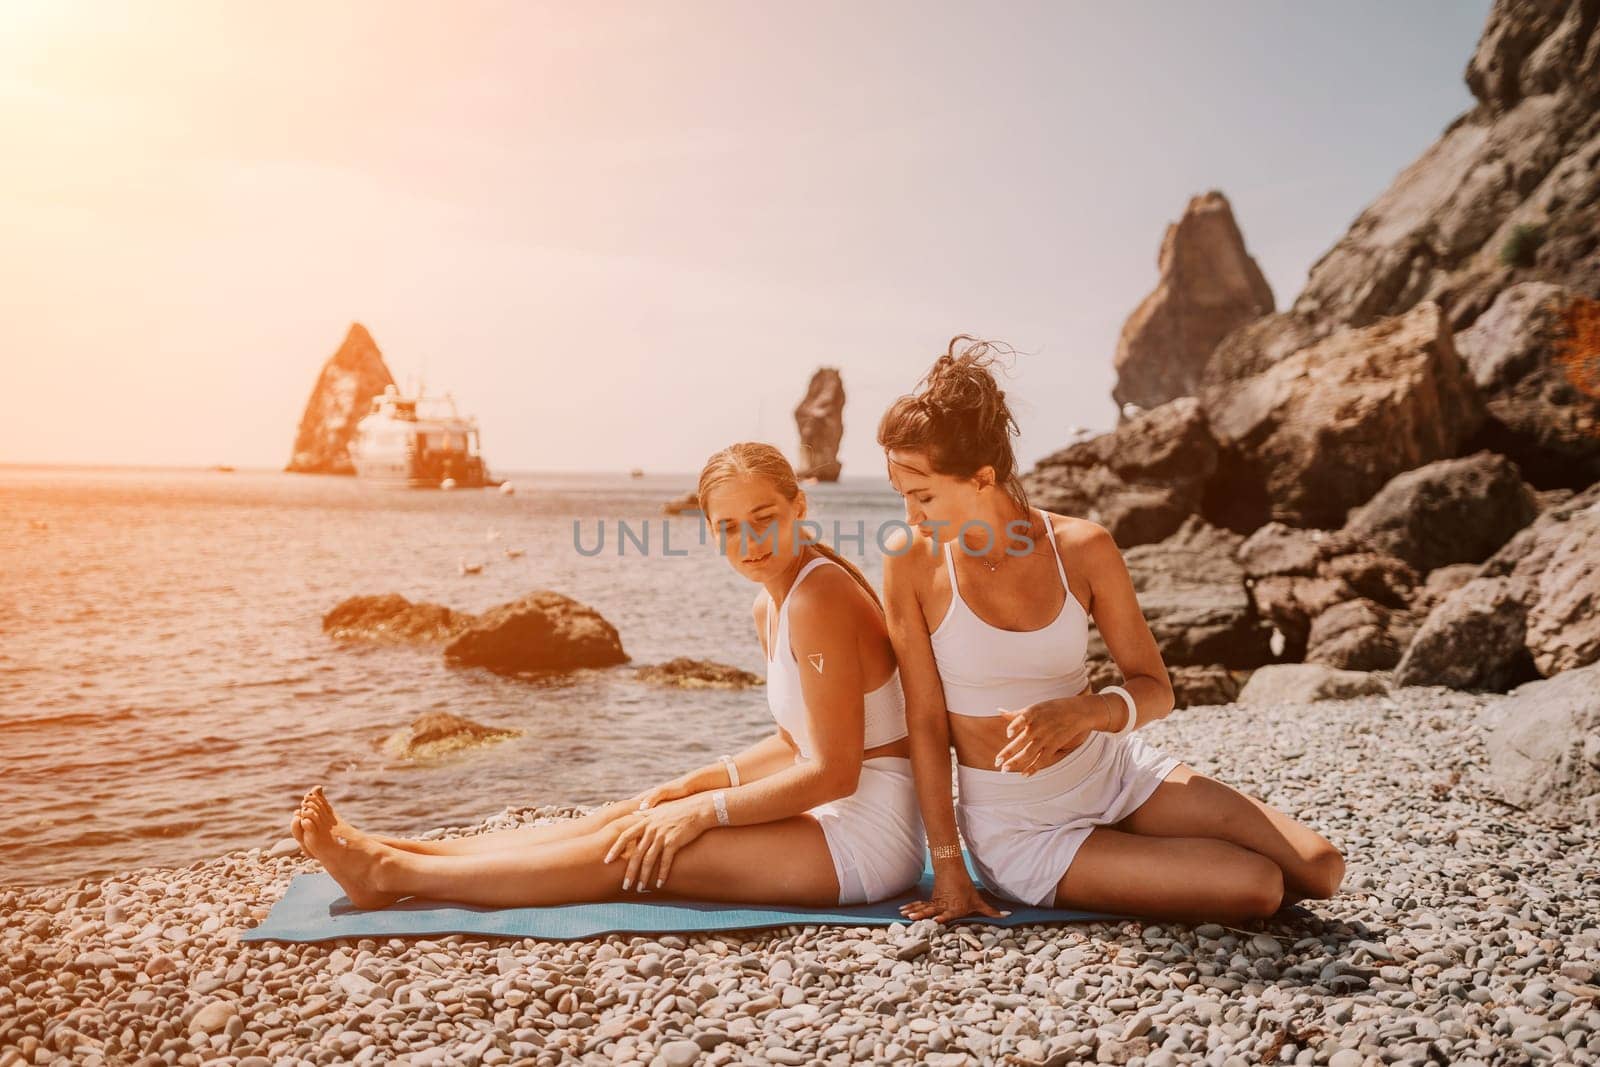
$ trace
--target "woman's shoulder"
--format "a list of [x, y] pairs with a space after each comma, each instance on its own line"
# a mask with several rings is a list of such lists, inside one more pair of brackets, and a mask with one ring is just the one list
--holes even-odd
[[1039, 509], [1048, 516], [1058, 547], [1069, 550], [1091, 548], [1108, 544], [1114, 547], [1115, 543], [1109, 531], [1101, 524], [1089, 519]]

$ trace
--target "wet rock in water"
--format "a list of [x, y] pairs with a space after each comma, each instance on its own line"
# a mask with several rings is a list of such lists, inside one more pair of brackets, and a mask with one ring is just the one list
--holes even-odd
[[649, 682], [691, 689], [705, 688], [740, 689], [763, 685], [765, 680], [754, 673], [724, 664], [684, 657], [676, 657], [663, 663], [640, 667], [637, 672], [639, 679]]
[[1508, 802], [1541, 815], [1589, 825], [1600, 816], [1600, 663], [1520, 686], [1486, 709], [1483, 720], [1490, 728], [1484, 744], [1490, 758], [1486, 777], [1492, 790]]
[[628, 661], [616, 629], [595, 610], [563, 594], [542, 589], [516, 601], [493, 608], [479, 616], [443, 650], [446, 662], [456, 666], [479, 666], [501, 674], [535, 674], [610, 666]]
[[675, 515], [701, 512], [698, 498], [697, 491], [691, 490], [663, 504], [661, 508], [662, 513], [669, 515]]
[[1213, 189], [1190, 199], [1180, 220], [1168, 226], [1159, 251], [1159, 279], [1156, 287], [1135, 309], [1122, 328], [1114, 360], [1118, 378], [1112, 395], [1119, 408], [1129, 402], [1149, 410], [1196, 391], [1212, 349], [1232, 330], [1274, 310], [1275, 301], [1269, 283], [1249, 253], [1226, 196]]
[[1187, 518], [1199, 512], [1204, 485], [1215, 469], [1217, 452], [1198, 401], [1186, 396], [1122, 422], [1112, 431], [1066, 447], [1043, 457], [1022, 480], [1032, 502], [1045, 510], [1087, 518], [1106, 527], [1121, 548], [1160, 542], [1177, 532]]
[[1592, 606], [1600, 602], [1600, 566], [1594, 562], [1600, 552], [1600, 483], [1546, 510], [1485, 563], [1477, 575], [1432, 608], [1395, 671], [1399, 685], [1444, 685], [1453, 688], [1498, 691], [1600, 660], [1600, 614]]
[[371, 596], [355, 596], [342, 601], [322, 618], [323, 631], [339, 639], [411, 644], [436, 644], [448, 641], [464, 631], [474, 620], [473, 615], [456, 612], [444, 606], [425, 602], [414, 603], [397, 593]]
[[801, 445], [800, 462], [796, 464], [796, 476], [800, 479], [814, 478], [823, 482], [836, 482], [842, 472], [838, 452], [843, 430], [844, 389], [839, 371], [830, 367], [821, 367], [813, 374], [805, 396], [794, 412]]
[[486, 727], [450, 713], [430, 712], [420, 716], [409, 725], [391, 734], [383, 741], [382, 748], [385, 754], [396, 759], [428, 759], [463, 749], [491, 743], [521, 735], [521, 730]]
[[370, 334], [362, 324], [353, 323], [340, 347], [324, 366], [302, 416], [287, 471], [293, 472], [355, 475], [355, 470], [348, 449], [358, 421], [369, 412], [372, 397], [382, 394], [394, 380]]
[[1254, 671], [1239, 694], [1237, 703], [1249, 705], [1305, 704], [1317, 701], [1383, 694], [1389, 690], [1384, 678], [1378, 674], [1337, 669], [1318, 664], [1272, 664]]
[[1435, 460], [1453, 457], [1482, 420], [1482, 404], [1452, 343], [1450, 330], [1437, 304], [1427, 304], [1364, 329], [1344, 329], [1280, 361], [1254, 378], [1204, 390], [1202, 397], [1209, 426], [1221, 449], [1218, 478], [1229, 486], [1229, 527], [1252, 530], [1271, 518], [1295, 526], [1335, 527], [1343, 523], [1348, 510], [1366, 501], [1394, 476]]

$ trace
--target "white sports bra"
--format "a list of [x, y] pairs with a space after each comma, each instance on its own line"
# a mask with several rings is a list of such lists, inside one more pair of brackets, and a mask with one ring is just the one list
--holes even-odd
[[1004, 630], [986, 623], [965, 603], [958, 588], [951, 541], [944, 544], [952, 592], [951, 607], [930, 637], [949, 713], [988, 718], [1042, 700], [1080, 694], [1089, 680], [1085, 664], [1088, 634], [1088, 616], [1071, 590], [1056, 546], [1051, 518], [1042, 511], [1063, 587], [1064, 603], [1056, 618], [1040, 629], [1021, 631]]
[[[790, 644], [787, 620], [788, 608], [801, 581], [820, 564], [835, 562], [819, 556], [803, 566], [792, 583], [783, 605], [777, 611], [776, 636], [771, 634], [772, 598], [768, 595], [768, 650], [767, 665], [767, 698], [773, 718], [794, 739], [802, 759], [814, 759], [815, 748], [811, 738], [799, 671], [803, 668], [796, 659]], [[904, 695], [897, 666], [887, 680], [876, 689], [864, 695], [865, 728], [864, 749], [869, 750], [907, 736]], [[814, 669], [808, 662], [804, 669]]]

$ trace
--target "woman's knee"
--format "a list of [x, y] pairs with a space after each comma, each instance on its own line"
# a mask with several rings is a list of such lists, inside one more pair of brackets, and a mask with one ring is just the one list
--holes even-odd
[[1329, 899], [1337, 894], [1345, 873], [1345, 861], [1337, 848], [1324, 841], [1305, 862], [1297, 880], [1301, 882], [1306, 896], [1315, 899]]
[[1283, 870], [1272, 860], [1258, 854], [1252, 854], [1253, 858], [1244, 867], [1239, 876], [1236, 902], [1246, 917], [1268, 917], [1278, 911], [1282, 904], [1286, 890]]

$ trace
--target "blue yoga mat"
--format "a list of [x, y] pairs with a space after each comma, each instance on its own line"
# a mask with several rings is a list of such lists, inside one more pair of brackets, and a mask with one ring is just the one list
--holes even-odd
[[[413, 936], [457, 933], [570, 940], [622, 932], [676, 932], [754, 929], [790, 925], [881, 926], [905, 922], [898, 906], [913, 899], [926, 899], [932, 888], [931, 861], [925, 858], [923, 877], [914, 891], [874, 904], [826, 907], [756, 906], [692, 900], [650, 900], [510, 908], [492, 908], [408, 899], [382, 909], [356, 910], [331, 876], [324, 873], [296, 875], [284, 896], [260, 925], [240, 935], [243, 941], [309, 942], [342, 938]], [[1003, 918], [972, 916], [955, 921], [1011, 927], [1025, 924], [1093, 920], [1120, 920], [1129, 916], [1028, 906], [1002, 900], [999, 905], [1013, 914]], [[979, 888], [983, 885], [967, 856], [967, 866]]]

